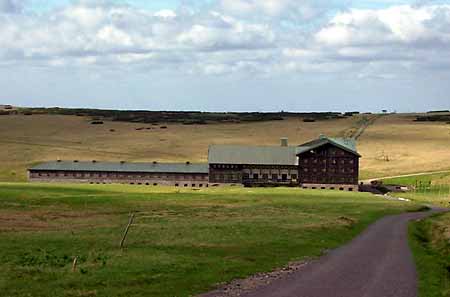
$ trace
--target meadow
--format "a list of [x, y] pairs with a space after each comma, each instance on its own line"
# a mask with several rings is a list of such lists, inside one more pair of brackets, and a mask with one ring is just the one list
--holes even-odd
[[409, 228], [410, 240], [410, 245], [413, 251], [419, 276], [419, 296], [428, 297], [446, 297], [450, 296], [450, 213], [436, 215], [423, 221], [412, 223]]
[[[224, 123], [203, 125], [161, 124], [157, 125], [137, 123], [105, 121], [103, 125], [90, 125], [91, 118], [82, 116], [58, 115], [9, 115], [0, 117], [0, 161], [2, 165], [0, 169], [0, 181], [26, 182], [26, 169], [34, 164], [45, 161], [58, 159], [73, 160], [151, 161], [182, 162], [207, 162], [208, 145], [218, 144], [279, 145], [279, 137], [288, 137], [291, 145], [297, 145], [318, 137], [321, 133], [334, 137], [339, 137], [354, 134], [372, 115], [356, 115], [348, 118], [323, 120], [310, 123], [303, 122], [303, 118], [289, 118], [283, 121], [273, 121], [244, 123]], [[414, 122], [417, 115], [411, 114], [378, 115], [375, 122], [367, 128], [358, 140], [358, 150], [362, 154], [360, 179], [363, 179], [401, 174], [450, 169], [450, 126], [444, 122]]]
[[[0, 187], [0, 250], [0, 290], [3, 296], [109, 296], [190, 296], [207, 291], [220, 283], [281, 267], [292, 261], [305, 260], [322, 255], [327, 250], [340, 246], [362, 231], [367, 225], [385, 215], [418, 209], [418, 204], [386, 200], [369, 194], [291, 189], [251, 189], [239, 188], [192, 190], [157, 187], [23, 184], [17, 183], [2, 183]], [[135, 213], [136, 217], [122, 250], [119, 244], [130, 213]], [[76, 256], [79, 262], [73, 271], [72, 263]]]
[[395, 196], [409, 199], [416, 202], [429, 204], [442, 207], [450, 207], [450, 171], [445, 173], [431, 174], [426, 174], [415, 176], [411, 176], [395, 178], [389, 178], [382, 181], [386, 184], [393, 184], [408, 185], [414, 188], [410, 191], [405, 193], [394, 193], [393, 196]]

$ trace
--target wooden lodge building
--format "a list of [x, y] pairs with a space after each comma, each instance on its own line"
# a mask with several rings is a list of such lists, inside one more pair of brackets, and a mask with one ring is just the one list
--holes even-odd
[[358, 189], [359, 162], [360, 156], [357, 151], [354, 140], [329, 138], [322, 136], [317, 139], [299, 146], [289, 146], [287, 140], [283, 138], [280, 146], [255, 146], [213, 145], [208, 148], [208, 164], [176, 163], [151, 163], [103, 162], [57, 161], [44, 163], [29, 169], [29, 181], [34, 182], [55, 182], [78, 183], [105, 184], [113, 183], [143, 185], [159, 185], [183, 187], [204, 187], [226, 185], [265, 186], [287, 186], [317, 189], [330, 189], [354, 191]]
[[238, 146], [218, 145], [210, 146], [208, 154], [209, 168], [209, 178], [211, 183], [226, 184], [242, 184], [246, 186], [271, 186], [294, 186], [298, 184], [298, 163], [296, 153], [296, 147], [289, 147], [287, 144], [287, 139], [282, 139], [282, 146]]
[[29, 180], [33, 182], [53, 182], [76, 183], [105, 184], [117, 183], [120, 184], [145, 185], [158, 185], [188, 187], [208, 187], [208, 168], [207, 164], [176, 163], [159, 163], [155, 162], [151, 163], [103, 162], [92, 161], [90, 162], [68, 161], [55, 161], [41, 164], [29, 169]]

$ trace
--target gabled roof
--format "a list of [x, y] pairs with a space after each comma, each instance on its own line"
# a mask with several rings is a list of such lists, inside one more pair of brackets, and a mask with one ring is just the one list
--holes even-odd
[[355, 140], [347, 138], [333, 138], [322, 136], [320, 138], [303, 144], [297, 147], [297, 155], [299, 155], [326, 144], [331, 144], [340, 148], [346, 151], [361, 157], [361, 155], [357, 152]]
[[189, 174], [194, 173], [205, 174], [209, 173], [208, 164], [198, 164], [176, 163], [138, 163], [104, 162], [85, 162], [63, 161], [54, 161], [40, 164], [29, 169], [35, 171], [84, 171], [107, 172], [151, 173], [185, 173]]
[[296, 153], [296, 147], [270, 146], [250, 146], [228, 145], [213, 145], [209, 146], [208, 159], [209, 164], [225, 164], [248, 165], [290, 165], [294, 166], [298, 164]]

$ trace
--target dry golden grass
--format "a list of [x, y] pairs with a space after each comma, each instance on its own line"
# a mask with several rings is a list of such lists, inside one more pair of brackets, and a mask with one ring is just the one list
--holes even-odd
[[[253, 123], [197, 125], [190, 126], [169, 124], [167, 130], [148, 124], [113, 122], [107, 122], [103, 125], [91, 125], [88, 118], [84, 117], [53, 115], [11, 115], [0, 117], [0, 159], [2, 166], [0, 172], [0, 181], [22, 181], [26, 179], [26, 168], [38, 162], [60, 159], [72, 160], [153, 161], [179, 161], [206, 162], [208, 145], [213, 144], [245, 144], [278, 145], [280, 137], [289, 137], [290, 144], [300, 144], [323, 134], [331, 136], [341, 136], [357, 128], [360, 117], [306, 123], [297, 118], [280, 121]], [[369, 177], [446, 169], [450, 169], [450, 125], [443, 123], [418, 123], [412, 121], [412, 115], [390, 115], [381, 118], [368, 128], [359, 141], [359, 149], [363, 157], [361, 161], [362, 177]], [[381, 157], [383, 153], [389, 156], [390, 162], [383, 161]], [[135, 130], [140, 127], [151, 128], [151, 130]]]
[[[27, 167], [37, 162], [60, 159], [73, 160], [100, 160], [153, 161], [179, 161], [206, 162], [209, 144], [247, 144], [278, 145], [280, 137], [289, 137], [291, 144], [299, 144], [317, 136], [322, 133], [329, 135], [339, 135], [354, 124], [355, 119], [343, 119], [312, 123], [303, 123], [301, 119], [256, 123], [198, 125], [167, 125], [169, 129], [161, 129], [157, 126], [147, 124], [115, 122], [107, 122], [103, 125], [90, 125], [88, 118], [72, 116], [48, 115], [38, 115], [26, 116], [0, 116], [0, 159], [3, 167], [0, 173], [0, 180], [7, 181], [24, 180]], [[136, 131], [141, 127], [149, 127], [154, 129]]]
[[[442, 122], [414, 122], [414, 115], [410, 114], [392, 115], [380, 118], [373, 125], [368, 128], [359, 140], [358, 146], [360, 153], [364, 156], [361, 160], [362, 177], [392, 176], [393, 175], [450, 169], [450, 125]], [[389, 161], [384, 160], [383, 155], [388, 157]]]

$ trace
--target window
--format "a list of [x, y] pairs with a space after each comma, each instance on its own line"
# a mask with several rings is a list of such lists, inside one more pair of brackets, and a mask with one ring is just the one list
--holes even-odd
[[253, 179], [258, 179], [259, 177], [259, 175], [257, 174], [253, 174]]
[[293, 180], [296, 180], [298, 176], [296, 175], [298, 174], [292, 174], [291, 177]]
[[282, 181], [286, 181], [288, 176], [286, 175], [288, 174], [282, 174]]
[[326, 168], [322, 168], [322, 172], [326, 173], [325, 172], [327, 171]]
[[308, 168], [303, 168], [303, 170], [304, 172], [308, 172]]
[[243, 179], [249, 179], [249, 174], [248, 173], [244, 173], [243, 175]]
[[269, 176], [268, 174], [263, 174], [263, 176], [262, 176], [264, 180], [268, 180]]
[[272, 174], [272, 180], [277, 181], [278, 179], [278, 174]]

